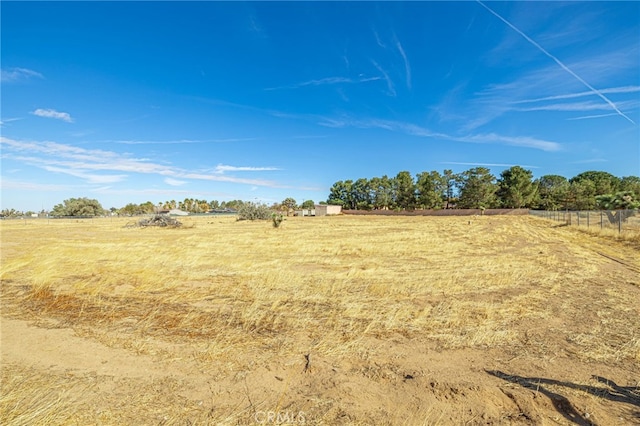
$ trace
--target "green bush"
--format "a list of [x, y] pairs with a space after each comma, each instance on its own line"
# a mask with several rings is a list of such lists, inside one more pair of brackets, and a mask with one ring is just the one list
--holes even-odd
[[272, 212], [267, 205], [259, 203], [248, 202], [244, 204], [238, 208], [238, 220], [268, 220], [272, 218]]
[[277, 228], [280, 226], [284, 219], [284, 217], [282, 214], [278, 213], [273, 213], [272, 216], [273, 227]]

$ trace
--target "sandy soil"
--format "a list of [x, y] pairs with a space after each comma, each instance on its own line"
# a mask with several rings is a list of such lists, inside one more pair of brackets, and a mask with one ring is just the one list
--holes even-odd
[[[337, 363], [310, 355], [310, 367], [305, 372], [305, 357], [277, 360], [270, 365], [219, 379], [201, 371], [196, 361], [182, 358], [169, 362], [122, 349], [112, 348], [78, 336], [70, 329], [46, 329], [33, 326], [24, 321], [2, 318], [2, 363], [9, 374], [27, 377], [36, 373], [70, 379], [74, 384], [64, 395], [80, 412], [76, 417], [93, 419], [99, 422], [102, 414], [109, 413], [103, 420], [130, 423], [164, 423], [163, 404], [178, 404], [184, 407], [184, 419], [195, 418], [207, 422], [200, 411], [208, 409], [215, 423], [220, 423], [220, 414], [228, 414], [230, 423], [274, 423], [341, 424], [359, 421], [372, 424], [596, 424], [607, 425], [640, 423], [640, 394], [637, 385], [638, 371], [591, 362], [577, 362], [563, 354], [549, 358], [526, 354], [511, 354], [499, 349], [442, 351], [401, 337], [388, 341], [371, 340], [369, 344], [379, 350], [376, 357], [369, 360]], [[146, 418], [121, 418], [110, 411], [143, 401], [155, 408], [156, 416], [148, 414]], [[275, 421], [269, 421], [270, 412], [276, 413]], [[235, 414], [228, 410], [237, 406]]]

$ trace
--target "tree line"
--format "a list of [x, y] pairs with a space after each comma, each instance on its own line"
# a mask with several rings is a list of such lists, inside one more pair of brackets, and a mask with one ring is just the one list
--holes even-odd
[[477, 167], [455, 174], [451, 170], [423, 172], [414, 177], [407, 171], [401, 171], [394, 177], [386, 176], [334, 182], [330, 190], [327, 203], [341, 205], [344, 209], [367, 210], [385, 209], [393, 210], [440, 209], [452, 208], [475, 209], [498, 208], [525, 208], [551, 210], [577, 210], [621, 208], [638, 208], [640, 197], [640, 177], [635, 176], [617, 177], [604, 171], [587, 171], [568, 179], [559, 175], [546, 175], [534, 180], [531, 171], [516, 165], [502, 171], [496, 178], [487, 167]]
[[[604, 171], [587, 171], [568, 179], [559, 175], [545, 175], [535, 180], [531, 171], [517, 165], [503, 170], [497, 178], [485, 167], [476, 167], [457, 174], [450, 170], [423, 172], [413, 176], [407, 171], [401, 171], [394, 177], [386, 176], [334, 182], [327, 200], [319, 203], [341, 205], [344, 209], [371, 210], [380, 209], [401, 210], [461, 208], [481, 209], [490, 208], [525, 208], [551, 210], [633, 209], [640, 208], [640, 177], [635, 176], [617, 177]], [[38, 214], [45, 216], [101, 216], [110, 214], [127, 216], [156, 213], [163, 210], [177, 209], [191, 213], [204, 213], [212, 211], [236, 211], [255, 202], [239, 200], [224, 201], [187, 198], [181, 201], [171, 200], [155, 203], [148, 201], [140, 204], [130, 203], [120, 208], [104, 209], [97, 200], [84, 197], [68, 199], [54, 206], [50, 212], [43, 211]], [[298, 208], [313, 209], [315, 205], [314, 200], [306, 200], [299, 205], [295, 199], [288, 197], [281, 202], [263, 206], [269, 210], [289, 212]], [[22, 212], [12, 209], [0, 210], [0, 217], [32, 216], [34, 212]]]
[[48, 212], [44, 210], [38, 213], [30, 211], [24, 212], [13, 209], [3, 209], [0, 213], [0, 217], [16, 217], [37, 215], [41, 216], [64, 217], [90, 217], [110, 215], [129, 216], [152, 214], [175, 209], [194, 214], [213, 212], [235, 212], [247, 206], [258, 204], [269, 210], [289, 212], [298, 208], [311, 209], [316, 205], [313, 200], [306, 200], [299, 206], [295, 199], [288, 197], [281, 202], [268, 205], [241, 200], [221, 201], [215, 200], [209, 201], [193, 198], [186, 198], [181, 201], [172, 200], [155, 203], [148, 201], [139, 204], [129, 203], [120, 208], [113, 207], [105, 209], [98, 200], [85, 197], [79, 198], [69, 198], [54, 206], [52, 210]]

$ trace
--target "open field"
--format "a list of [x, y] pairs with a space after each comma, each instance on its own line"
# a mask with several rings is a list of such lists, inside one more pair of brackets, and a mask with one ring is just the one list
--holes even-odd
[[640, 240], [589, 234], [542, 219], [524, 216], [461, 217], [409, 217], [341, 216], [317, 218], [288, 218], [278, 230], [268, 222], [237, 222], [231, 217], [186, 218], [183, 229], [124, 228], [127, 219], [0, 221], [2, 298], [0, 423], [8, 425], [97, 424], [284, 424], [429, 424], [592, 424], [640, 424]]

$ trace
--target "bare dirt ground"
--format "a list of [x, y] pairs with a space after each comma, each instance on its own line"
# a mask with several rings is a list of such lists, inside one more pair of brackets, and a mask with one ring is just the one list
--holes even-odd
[[[265, 266], [284, 257], [286, 262], [273, 264], [274, 272], [255, 273], [277, 298], [261, 304], [236, 305], [237, 300], [215, 292], [225, 277], [236, 284], [237, 298], [242, 300], [246, 277], [235, 273], [249, 268], [237, 260], [238, 270], [209, 269], [206, 278], [198, 265], [215, 262], [183, 263], [182, 268], [192, 269], [189, 288], [203, 286], [202, 297], [181, 296], [182, 287], [154, 289], [130, 271], [130, 279], [98, 283], [109, 291], [82, 287], [92, 279], [81, 270], [53, 262], [45, 267], [23, 250], [53, 250], [62, 238], [81, 252], [94, 244], [118, 244], [139, 230], [122, 230], [110, 235], [92, 226], [58, 233], [3, 225], [1, 348], [2, 373], [1, 424], [338, 424], [605, 425], [640, 424], [640, 252], [637, 245], [586, 234], [541, 220], [526, 217], [470, 218], [341, 218], [293, 219], [278, 231], [256, 224], [202, 222], [170, 239], [188, 239], [191, 249], [205, 243], [204, 237], [222, 233], [247, 250], [264, 243], [273, 246], [272, 253], [247, 261]], [[380, 259], [365, 255], [394, 236], [412, 248], [413, 260], [397, 252]], [[411, 284], [403, 298], [375, 285], [375, 276], [389, 273]], [[326, 272], [338, 277], [290, 300], [283, 282], [298, 279], [293, 285], [308, 286]], [[327, 243], [309, 251], [272, 245], [295, 234]], [[342, 245], [336, 236], [361, 233], [375, 240]], [[413, 240], [418, 235], [445, 234], [440, 241]], [[157, 237], [173, 230], [144, 234], [146, 247]], [[238, 306], [254, 311], [251, 317], [237, 317]], [[366, 310], [385, 314], [369, 322]], [[42, 237], [37, 244], [24, 242], [38, 233]], [[344, 306], [334, 318], [331, 304]], [[341, 277], [352, 285], [336, 289]], [[442, 284], [446, 276], [461, 280]], [[145, 267], [141, 259], [131, 271]], [[310, 253], [327, 249], [320, 258]]]

